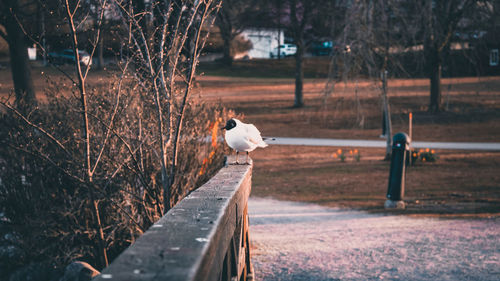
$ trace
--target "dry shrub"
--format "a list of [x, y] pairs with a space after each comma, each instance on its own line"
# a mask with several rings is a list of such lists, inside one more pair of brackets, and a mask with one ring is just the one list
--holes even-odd
[[[76, 95], [68, 94], [61, 83], [53, 83], [47, 90], [48, 101], [24, 120], [11, 110], [5, 110], [0, 117], [0, 211], [5, 215], [0, 231], [13, 234], [17, 238], [9, 244], [20, 253], [13, 258], [0, 260], [3, 276], [30, 262], [44, 262], [57, 269], [76, 259], [85, 261], [99, 268], [103, 267], [98, 244], [100, 234], [96, 216], [92, 209], [96, 204], [104, 235], [105, 245], [110, 261], [162, 216], [162, 192], [157, 133], [154, 104], [140, 88], [129, 85], [123, 87], [118, 99], [118, 82], [110, 85], [109, 89], [93, 88], [89, 97], [89, 108], [92, 156], [91, 162], [96, 163], [98, 155], [102, 155], [95, 170], [93, 184], [81, 179], [85, 177], [84, 141], [82, 137], [81, 113]], [[172, 193], [172, 200], [174, 204], [213, 175], [222, 166], [224, 153], [222, 144], [218, 139], [219, 130], [229, 113], [219, 105], [208, 105], [193, 100], [186, 110], [181, 139], [180, 156]]]

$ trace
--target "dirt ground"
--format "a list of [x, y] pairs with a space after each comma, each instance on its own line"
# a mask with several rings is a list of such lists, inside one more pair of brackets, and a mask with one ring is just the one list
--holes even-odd
[[476, 219], [452, 219], [376, 214], [342, 208], [330, 208], [308, 203], [283, 201], [253, 197], [249, 201], [250, 237], [253, 245], [252, 256], [256, 280], [332, 281], [339, 280], [451, 280], [455, 281], [462, 280], [497, 280], [500, 275], [500, 217]]
[[[368, 80], [364, 80], [336, 83], [331, 92], [325, 90], [325, 79], [306, 79], [304, 86], [305, 108], [292, 108], [294, 94], [294, 80], [289, 78], [251, 78], [200, 76], [197, 80], [198, 85], [193, 96], [209, 102], [220, 102], [243, 116], [242, 121], [255, 124], [265, 136], [358, 139], [380, 140], [382, 118], [381, 114], [380, 85]], [[382, 211], [388, 181], [389, 163], [383, 160], [385, 153], [384, 149], [349, 148], [343, 152], [348, 156], [345, 163], [334, 156], [338, 148], [328, 147], [272, 146], [251, 153], [255, 165], [253, 179], [253, 195], [267, 197], [378, 211]], [[428, 114], [429, 84], [427, 79], [391, 79], [388, 84], [393, 132], [408, 132], [408, 113], [413, 112], [413, 139], [419, 141], [478, 142], [500, 142], [500, 77], [443, 78], [443, 112], [436, 114]], [[500, 215], [500, 152], [456, 151], [439, 150], [434, 153], [439, 157], [436, 162], [418, 162], [407, 170], [405, 197], [408, 207], [405, 213], [473, 216]], [[32, 70], [39, 98], [43, 99], [43, 89], [53, 81], [71, 86], [71, 82], [52, 69], [38, 67]], [[9, 69], [0, 69], [0, 97], [5, 97], [12, 93], [12, 84]], [[89, 83], [96, 87], [105, 87], [114, 77], [104, 72], [90, 72]], [[359, 149], [360, 161], [355, 161], [348, 151]]]
[[[305, 85], [305, 108], [292, 109], [294, 85], [291, 79], [268, 79], [203, 77], [199, 79], [202, 90], [201, 95], [206, 100], [219, 101], [243, 115], [244, 121], [255, 124], [265, 136], [358, 139], [378, 140], [381, 133], [381, 106], [378, 85], [368, 81], [358, 81], [336, 84], [333, 93], [325, 95], [325, 80], [309, 79]], [[368, 210], [376, 212], [382, 211], [387, 189], [390, 162], [384, 160], [385, 149], [354, 148], [343, 149], [347, 157], [345, 162], [340, 162], [336, 147], [271, 146], [251, 153], [255, 163], [252, 195], [295, 201], [312, 202], [334, 207], [338, 206]], [[389, 81], [389, 94], [393, 132], [408, 132], [408, 113], [413, 111], [413, 139], [421, 141], [476, 142], [500, 142], [500, 77], [464, 78], [443, 79], [443, 103], [445, 111], [438, 114], [427, 113], [429, 86], [426, 79], [395, 79]], [[487, 216], [500, 214], [500, 152], [437, 150], [437, 162], [418, 162], [407, 169], [405, 195], [407, 206], [406, 214], [422, 214], [446, 216]], [[353, 149], [358, 149], [361, 157], [359, 162], [348, 153]]]

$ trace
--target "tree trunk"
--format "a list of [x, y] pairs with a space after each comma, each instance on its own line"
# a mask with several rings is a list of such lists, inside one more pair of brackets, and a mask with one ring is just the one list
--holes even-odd
[[296, 66], [295, 71], [295, 98], [293, 107], [295, 108], [299, 108], [304, 106], [303, 99], [303, 82], [304, 76], [303, 65], [303, 57], [304, 53], [303, 44], [299, 43], [298, 45], [297, 43], [297, 51], [295, 55]]
[[233, 61], [233, 57], [231, 55], [231, 43], [232, 39], [226, 35], [227, 36], [223, 36], [223, 63], [228, 66], [231, 66]]
[[[11, 13], [7, 13], [5, 24], [5, 28], [7, 32], [7, 39], [9, 46], [10, 59], [11, 69], [14, 85], [16, 101], [17, 106], [22, 112], [27, 113], [29, 110], [37, 105], [28, 57], [26, 40], [23, 32], [17, 21]], [[18, 6], [17, 1], [12, 1], [12, 10], [15, 14], [18, 10]]]
[[230, 16], [229, 12], [224, 9], [220, 9], [217, 15], [216, 25], [218, 26], [223, 43], [223, 56], [222, 61], [225, 65], [230, 66], [232, 65], [233, 59], [231, 55], [231, 43], [235, 37], [235, 35], [233, 32], [233, 23]]
[[426, 61], [426, 72], [430, 81], [430, 101], [428, 111], [434, 113], [440, 111], [441, 101], [441, 61], [441, 52], [438, 46], [443, 44], [437, 38], [438, 30], [433, 19], [433, 14], [436, 12], [433, 6], [433, 1], [428, 1], [427, 3], [429, 11], [427, 19], [428, 20], [427, 25], [425, 38], [424, 45], [424, 54]]
[[101, 9], [105, 8], [99, 5], [101, 4], [96, 3], [96, 8], [94, 21], [95, 23], [94, 30], [97, 34], [99, 28], [100, 30], [100, 35], [97, 42], [97, 48], [96, 46], [97, 54], [97, 62], [96, 69], [101, 70], [104, 68], [104, 60], [103, 56], [104, 50], [104, 46], [103, 37], [104, 33], [103, 26], [105, 20], [103, 17], [102, 22], [99, 22], [100, 20]]
[[439, 54], [435, 54], [435, 55], [430, 62], [429, 72], [430, 84], [430, 98], [429, 111], [433, 113], [439, 112], [441, 109], [441, 64], [439, 58]]
[[102, 70], [104, 67], [104, 60], [103, 55], [104, 51], [104, 47], [102, 35], [101, 35], [98, 42], [97, 49], [97, 68], [98, 70]]

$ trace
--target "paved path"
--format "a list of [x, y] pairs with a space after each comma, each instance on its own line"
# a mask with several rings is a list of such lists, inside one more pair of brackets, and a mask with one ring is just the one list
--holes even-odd
[[480, 219], [442, 219], [372, 214], [356, 211], [328, 208], [310, 204], [286, 202], [267, 199], [251, 198], [249, 203], [250, 223], [250, 237], [255, 248], [252, 257], [257, 279], [261, 281], [288, 280], [320, 281], [327, 280], [500, 280], [500, 218]]
[[[382, 148], [386, 147], [386, 140], [360, 140], [338, 139], [303, 138], [273, 137], [267, 137], [266, 142], [273, 145], [294, 145], [317, 146], [355, 147], [371, 147]], [[423, 142], [415, 141], [411, 143], [413, 148], [422, 148], [445, 149], [470, 150], [500, 151], [500, 143], [463, 142]]]

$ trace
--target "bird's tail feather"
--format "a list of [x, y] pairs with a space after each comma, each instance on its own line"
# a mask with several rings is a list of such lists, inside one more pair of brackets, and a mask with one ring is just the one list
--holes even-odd
[[265, 142], [268, 141], [273, 141], [277, 140], [275, 138], [263, 137], [262, 140], [263, 140], [261, 144], [259, 144], [259, 147], [267, 147], [268, 145], [269, 144]]

